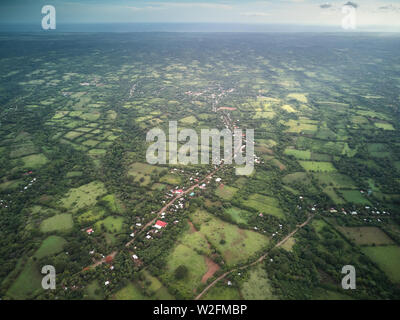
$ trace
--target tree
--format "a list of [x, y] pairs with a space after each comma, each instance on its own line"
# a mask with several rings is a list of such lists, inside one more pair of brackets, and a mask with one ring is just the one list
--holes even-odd
[[187, 266], [181, 265], [177, 267], [174, 273], [175, 278], [179, 280], [183, 279], [187, 276], [188, 272]]

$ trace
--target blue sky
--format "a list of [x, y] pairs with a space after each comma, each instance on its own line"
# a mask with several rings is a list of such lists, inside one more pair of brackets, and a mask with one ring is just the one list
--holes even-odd
[[[247, 0], [200, 0], [196, 1], [178, 0], [114, 0], [110, 1], [98, 0], [0, 0], [0, 22], [5, 23], [40, 23], [41, 17], [41, 7], [46, 4], [51, 4], [56, 8], [57, 16], [57, 23], [96, 23], [179, 22], [246, 23], [285, 24], [340, 26], [343, 17], [342, 6], [348, 1], [289, 0], [275, 1]], [[400, 0], [355, 0], [351, 2], [357, 7], [357, 24], [361, 26], [372, 25], [393, 27], [397, 31], [400, 27]]]

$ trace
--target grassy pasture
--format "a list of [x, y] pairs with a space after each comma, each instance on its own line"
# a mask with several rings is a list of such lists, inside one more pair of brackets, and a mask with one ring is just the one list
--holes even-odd
[[395, 130], [395, 129], [392, 124], [388, 123], [379, 122], [375, 122], [374, 125], [378, 128], [380, 129], [392, 131]]
[[343, 197], [347, 202], [364, 205], [371, 205], [370, 201], [365, 198], [358, 190], [340, 190], [340, 192], [343, 196]]
[[355, 184], [351, 178], [345, 175], [338, 173], [314, 173], [313, 175], [317, 180], [320, 184], [324, 184], [337, 188], [344, 188], [349, 189], [356, 188]]
[[202, 298], [202, 300], [241, 300], [240, 294], [237, 288], [227, 286], [227, 284], [222, 282], [223, 283], [219, 283], [208, 291]]
[[394, 244], [393, 240], [387, 236], [388, 235], [379, 228], [375, 227], [337, 227], [347, 238], [353, 241], [358, 245], [381, 245]]
[[104, 298], [101, 288], [98, 281], [95, 280], [86, 286], [85, 290], [84, 299], [91, 300], [103, 300]]
[[283, 212], [279, 207], [279, 205], [278, 201], [274, 198], [258, 194], [252, 194], [248, 199], [243, 202], [244, 205], [248, 207], [253, 208], [259, 211], [264, 213], [273, 215], [279, 218], [285, 218], [285, 216]]
[[305, 161], [299, 161], [300, 165], [307, 171], [320, 172], [335, 172], [336, 170], [336, 168], [329, 162], [306, 161]]
[[282, 179], [283, 183], [288, 184], [299, 183], [306, 184], [310, 184], [311, 182], [310, 178], [308, 178], [306, 173], [304, 172], [295, 172], [297, 173], [292, 173], [287, 175]]
[[208, 256], [212, 255], [211, 254], [211, 249], [207, 240], [204, 235], [200, 232], [192, 230], [190, 229], [188, 224], [188, 227], [182, 235], [180, 239], [179, 240], [180, 243], [185, 245], [191, 248]]
[[40, 226], [40, 230], [45, 233], [50, 232], [59, 231], [63, 232], [64, 231], [69, 231], [73, 226], [73, 222], [72, 215], [70, 214], [64, 213], [62, 214], [58, 214], [52, 217], [43, 220]]
[[65, 244], [67, 243], [65, 239], [59, 236], [52, 235], [43, 240], [43, 241], [41, 245], [34, 255], [37, 259], [41, 259], [41, 258], [55, 254], [61, 252]]
[[233, 187], [220, 185], [221, 186], [218, 186], [215, 192], [216, 195], [221, 198], [225, 200], [231, 200], [235, 194], [238, 190], [238, 189]]
[[295, 238], [292, 237], [288, 239], [281, 247], [286, 250], [290, 252], [292, 251], [293, 247], [295, 244]]
[[287, 98], [290, 99], [296, 100], [301, 103], [306, 103], [304, 104], [308, 103], [308, 99], [306, 95], [307, 94], [301, 93], [292, 93], [288, 95]]
[[391, 246], [363, 247], [362, 250], [371, 260], [378, 264], [378, 265], [387, 275], [394, 283], [400, 283], [400, 247], [395, 245]]
[[179, 121], [186, 125], [191, 125], [196, 123], [197, 121], [196, 117], [194, 116], [190, 116], [183, 118]]
[[[207, 270], [207, 266], [204, 257], [195, 252], [194, 250], [183, 244], [178, 244], [169, 255], [167, 259], [167, 272], [162, 276], [166, 282], [170, 284], [170, 287], [180, 292], [184, 297], [193, 297], [195, 293], [194, 291], [201, 283], [202, 276]], [[175, 270], [182, 265], [186, 266], [188, 273], [184, 279], [176, 279], [174, 275]]]
[[8, 190], [13, 190], [17, 188], [22, 182], [23, 181], [19, 179], [17, 180], [12, 180], [4, 182], [0, 184], [0, 189], [1, 191]]
[[111, 299], [114, 300], [144, 300], [148, 299], [142, 292], [141, 290], [136, 283], [130, 283], [115, 293]]
[[169, 184], [170, 185], [179, 185], [181, 182], [181, 177], [175, 174], [168, 174], [164, 176], [160, 179], [160, 182]]
[[258, 265], [249, 270], [250, 274], [248, 280], [242, 284], [241, 291], [242, 295], [245, 300], [271, 300], [276, 299], [273, 294], [271, 286], [265, 270], [263, 269], [262, 265]]
[[27, 299], [33, 295], [35, 291], [42, 290], [41, 283], [43, 275], [42, 276], [40, 272], [40, 268], [33, 262], [32, 258], [29, 258], [21, 272], [17, 278], [11, 286], [7, 292], [6, 295], [14, 299]]
[[135, 182], [140, 183], [140, 185], [145, 186], [149, 184], [151, 180], [150, 179], [150, 175], [154, 172], [159, 172], [163, 169], [148, 164], [142, 163], [137, 162], [130, 165], [129, 168], [128, 175], [133, 176]]
[[311, 160], [311, 151], [307, 150], [298, 150], [291, 148], [286, 148], [284, 152], [285, 155], [293, 156], [295, 159], [304, 160]]
[[98, 181], [94, 181], [88, 184], [84, 185], [77, 188], [70, 189], [66, 196], [59, 201], [61, 201], [61, 205], [74, 212], [82, 208], [92, 206], [97, 202], [97, 197], [102, 195], [106, 193], [106, 188], [105, 190], [104, 184]]
[[317, 124], [316, 124], [310, 120], [294, 120], [292, 119], [288, 121], [282, 123], [285, 125], [290, 127], [284, 132], [292, 133], [296, 133], [298, 134], [303, 132], [308, 133], [312, 133], [317, 132], [318, 128]]
[[151, 299], [162, 300], [173, 300], [175, 299], [168, 291], [158, 279], [150, 274], [147, 270], [142, 270], [141, 274], [144, 278], [143, 282], [146, 282], [146, 286], [151, 296]]
[[90, 223], [96, 221], [100, 219], [104, 216], [105, 212], [105, 211], [103, 208], [95, 207], [81, 214], [78, 218], [78, 222], [83, 224]]
[[252, 213], [249, 212], [239, 208], [233, 207], [231, 207], [225, 210], [225, 211], [231, 218], [234, 222], [238, 224], [242, 223], [243, 224], [247, 224], [248, 219], [249, 217]]
[[269, 242], [268, 238], [256, 232], [241, 229], [234, 225], [225, 222], [212, 216], [211, 214], [202, 210], [198, 210], [192, 214], [192, 218], [195, 225], [200, 225], [200, 232], [205, 235], [208, 240], [215, 246], [222, 255], [228, 265], [233, 265], [246, 260], [258, 251], [266, 247]]
[[108, 195], [104, 196], [101, 200], [105, 201], [107, 205], [108, 209], [112, 210], [110, 211], [113, 212], [120, 213], [122, 210], [122, 208], [118, 200], [113, 193]]
[[48, 160], [45, 155], [41, 154], [32, 154], [34, 155], [25, 156], [20, 158], [23, 162], [23, 168], [30, 168], [35, 169], [39, 168], [44, 165], [48, 162]]
[[122, 217], [118, 217], [108, 216], [108, 217], [96, 223], [95, 226], [97, 230], [101, 230], [103, 225], [107, 233], [116, 233], [121, 232], [124, 220], [124, 218]]
[[333, 187], [327, 187], [323, 189], [324, 193], [328, 195], [331, 200], [337, 205], [343, 204], [347, 202], [346, 201], [338, 195]]

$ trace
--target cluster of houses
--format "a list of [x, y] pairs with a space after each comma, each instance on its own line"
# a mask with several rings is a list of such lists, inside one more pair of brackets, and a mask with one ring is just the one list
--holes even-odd
[[[376, 208], [377, 207], [372, 208], [369, 206], [365, 206], [364, 209], [368, 212], [370, 212], [369, 217], [365, 218], [364, 217], [362, 221], [370, 223], [376, 221], [380, 223], [384, 221], [380, 218], [376, 218], [376, 220], [375, 220], [370, 216], [373, 215], [382, 216], [386, 215], [390, 216], [390, 212], [383, 210], [382, 211]], [[360, 212], [356, 210], [351, 211], [347, 211], [343, 208], [341, 208], [341, 213], [346, 216], [348, 215], [353, 216], [359, 216], [357, 215], [365, 216], [362, 214], [366, 212]], [[338, 213], [339, 211], [335, 208], [331, 207], [329, 211], [331, 213]]]
[[[23, 190], [20, 190], [20, 192], [24, 192], [25, 191], [34, 184], [37, 180], [36, 176], [35, 178], [34, 178], [31, 180], [30, 181], [28, 184], [29, 185], [24, 186]], [[30, 173], [28, 171], [28, 175], [29, 174], [33, 172], [31, 170]], [[25, 173], [24, 175], [26, 175]]]

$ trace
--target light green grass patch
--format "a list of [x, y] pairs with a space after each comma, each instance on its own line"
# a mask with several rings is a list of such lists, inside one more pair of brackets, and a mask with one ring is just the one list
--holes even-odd
[[73, 222], [72, 215], [70, 214], [65, 213], [61, 214], [58, 214], [52, 217], [43, 220], [40, 226], [40, 230], [47, 233], [48, 232], [61, 231], [61, 232], [65, 231], [69, 231], [73, 226]]
[[117, 233], [121, 232], [124, 220], [124, 218], [122, 217], [116, 217], [110, 216], [105, 219], [97, 222], [95, 225], [96, 229], [101, 230], [102, 230], [102, 226], [104, 226], [105, 230], [110, 233]]
[[192, 214], [192, 219], [195, 225], [200, 225], [200, 230], [198, 231], [205, 235], [209, 242], [211, 242], [219, 251], [228, 265], [233, 265], [245, 261], [259, 251], [265, 248], [269, 244], [269, 239], [263, 235], [252, 231], [240, 229], [240, 228], [232, 224], [224, 222], [203, 210], [198, 210]]
[[96, 198], [106, 193], [106, 190], [103, 183], [98, 181], [94, 181], [88, 184], [84, 185], [77, 188], [70, 189], [66, 196], [60, 200], [62, 205], [67, 208], [74, 212], [82, 208], [92, 206], [97, 202]]
[[65, 239], [59, 236], [52, 235], [43, 240], [43, 241], [41, 245], [34, 255], [37, 259], [38, 259], [58, 253], [62, 251], [64, 246], [67, 242]]
[[328, 162], [306, 161], [299, 161], [299, 163], [306, 171], [319, 172], [335, 172], [336, 170], [336, 168], [331, 164], [333, 163]]
[[[207, 272], [207, 266], [204, 257], [196, 252], [192, 249], [182, 244], [178, 244], [169, 255], [167, 259], [167, 272], [162, 276], [167, 283], [174, 289], [179, 291], [183, 296], [188, 298], [194, 296], [194, 291], [201, 283], [202, 276]], [[182, 265], [187, 268], [188, 272], [187, 276], [183, 279], [176, 279], [174, 275], [176, 269]]]
[[265, 214], [270, 214], [275, 216], [279, 218], [285, 218], [285, 216], [283, 212], [279, 207], [279, 203], [276, 199], [271, 197], [258, 194], [252, 194], [248, 199], [243, 202], [244, 205], [248, 207], [253, 208]]
[[372, 205], [370, 201], [365, 198], [358, 190], [340, 190], [341, 195], [342, 194], [344, 199], [348, 202], [356, 204], [367, 205]]
[[223, 185], [219, 185], [221, 186], [218, 186], [215, 192], [216, 195], [221, 198], [225, 200], [231, 200], [235, 194], [238, 190], [239, 189], [232, 187]]
[[160, 179], [160, 182], [169, 184], [170, 185], [179, 185], [181, 182], [181, 178], [176, 174], [168, 174], [164, 176]]
[[26, 263], [22, 271], [9, 289], [6, 295], [14, 299], [27, 299], [31, 297], [36, 292], [43, 290], [41, 284], [42, 279], [43, 275], [40, 274], [40, 270], [38, 266], [37, 266], [30, 257]]
[[249, 270], [250, 273], [249, 278], [246, 282], [242, 284], [241, 292], [245, 300], [275, 300], [276, 298], [273, 294], [271, 285], [266, 273], [266, 272], [261, 265], [258, 265]]
[[35, 155], [31, 155], [20, 158], [23, 162], [23, 168], [29, 168], [36, 169], [41, 167], [47, 163], [48, 161], [48, 159], [42, 154], [33, 154]]
[[208, 300], [212, 301], [219, 300], [239, 300], [241, 299], [240, 294], [237, 288], [232, 287], [228, 286], [225, 282], [220, 282], [222, 283], [219, 283], [208, 291], [202, 298], [202, 300]]
[[400, 283], [400, 246], [378, 246], [376, 247], [363, 247], [362, 251], [381, 268], [394, 283]]
[[182, 118], [180, 121], [184, 124], [186, 124], [191, 125], [196, 123], [197, 121], [197, 120], [195, 116], [187, 116], [189, 117]]
[[307, 150], [298, 150], [291, 148], [286, 148], [284, 152], [285, 155], [293, 156], [295, 159], [304, 160], [311, 160], [311, 151]]
[[381, 245], [394, 244], [393, 240], [384, 232], [380, 228], [374, 227], [337, 227], [339, 231], [340, 231], [349, 239], [353, 241], [358, 245]]

